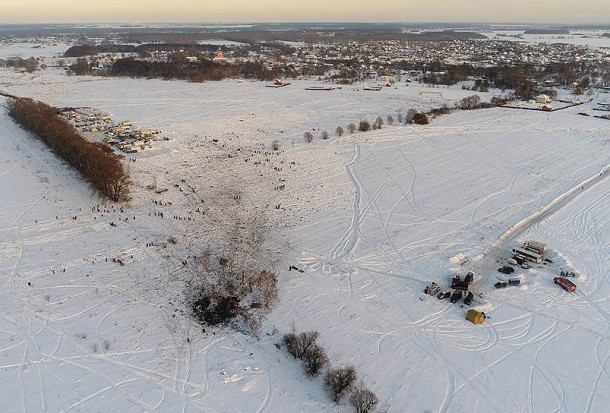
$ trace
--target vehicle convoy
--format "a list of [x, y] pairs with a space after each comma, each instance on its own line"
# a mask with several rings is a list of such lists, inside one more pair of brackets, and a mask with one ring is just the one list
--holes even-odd
[[566, 278], [562, 277], [555, 277], [554, 279], [554, 283], [558, 285], [565, 290], [569, 292], [574, 292], [576, 289], [576, 285], [571, 281]]

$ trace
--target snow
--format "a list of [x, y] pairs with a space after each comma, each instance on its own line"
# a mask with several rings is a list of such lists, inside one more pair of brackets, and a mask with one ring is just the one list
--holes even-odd
[[[609, 339], [610, 181], [603, 169], [609, 162], [610, 134], [607, 121], [577, 115], [582, 106], [551, 113], [500, 108], [456, 113], [437, 118], [428, 126], [385, 126], [380, 130], [320, 140], [320, 130], [396, 113], [398, 109], [434, 107], [473, 94], [458, 88], [441, 88], [442, 95], [420, 95], [417, 84], [367, 92], [349, 87], [324, 93], [303, 90], [313, 82], [303, 80], [281, 89], [265, 88], [263, 83], [226, 81], [197, 84], [164, 81], [67, 77], [54, 70], [23, 75], [3, 69], [1, 90], [62, 106], [94, 106], [143, 128], [160, 129], [174, 138], [128, 162], [135, 182], [133, 199], [122, 213], [117, 206], [103, 205], [77, 175], [2, 114], [0, 122], [0, 396], [5, 411], [103, 411], [306, 412], [349, 412], [346, 401], [337, 407], [324, 392], [321, 379], [309, 379], [285, 350], [274, 347], [289, 330], [316, 330], [334, 365], [354, 364], [358, 374], [380, 398], [380, 411], [495, 412], [604, 411], [610, 400]], [[265, 321], [259, 338], [223, 328], [204, 330], [189, 317], [184, 303], [189, 277], [178, 266], [204, 240], [223, 236], [228, 215], [242, 212], [264, 214], [271, 229], [263, 247], [276, 262], [280, 280], [279, 300]], [[524, 285], [495, 291], [493, 287], [510, 245], [530, 239], [548, 243], [554, 263], [516, 272]], [[478, 327], [464, 320], [466, 309], [422, 294], [425, 284], [435, 280], [446, 291], [451, 273], [474, 270], [478, 295], [473, 306], [491, 317]], [[578, 289], [571, 295], [552, 283], [560, 268], [576, 272]], [[243, 202], [233, 206], [223, 193], [239, 190]], [[279, 155], [265, 155], [276, 138], [282, 145]], [[303, 144], [303, 131], [313, 131], [315, 142]], [[168, 191], [159, 195], [145, 188], [153, 184]], [[194, 206], [205, 205], [206, 215], [195, 214]], [[194, 221], [172, 220], [173, 215], [193, 217]], [[526, 224], [504, 236], [519, 221]], [[178, 239], [176, 246], [166, 241], [171, 235]], [[293, 264], [306, 271], [286, 271]], [[599, 94], [587, 107], [606, 98]], [[287, 189], [275, 190], [281, 178]]]
[[0, 43], [0, 59], [7, 59], [15, 57], [20, 57], [26, 59], [30, 57], [40, 58], [49, 58], [63, 55], [70, 46], [61, 42], [55, 43], [37, 43], [25, 42], [27, 43], [17, 42], [14, 43], [6, 42], [4, 43]]
[[[487, 37], [498, 40], [515, 41], [521, 41], [527, 43], [548, 43], [555, 44], [557, 43], [588, 47], [592, 49], [607, 50], [610, 46], [610, 38], [602, 36], [607, 31], [601, 30], [578, 30], [570, 34], [524, 34], [524, 31], [514, 30], [503, 31], [503, 30], [484, 33]], [[519, 34], [522, 38], [508, 37], [505, 36], [514, 36]]]

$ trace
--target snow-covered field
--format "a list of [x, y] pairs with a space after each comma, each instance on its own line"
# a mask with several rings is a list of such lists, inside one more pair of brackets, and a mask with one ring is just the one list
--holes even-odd
[[[380, 412], [605, 412], [610, 401], [610, 308], [609, 298], [610, 224], [610, 181], [604, 168], [610, 161], [610, 133], [607, 121], [577, 115], [582, 106], [553, 113], [496, 109], [454, 113], [434, 120], [429, 126], [388, 126], [378, 131], [320, 140], [318, 131], [369, 118], [458, 100], [472, 92], [443, 87], [441, 95], [422, 94], [416, 85], [366, 92], [349, 88], [327, 92], [304, 91], [311, 82], [296, 82], [282, 89], [265, 88], [260, 82], [196, 83], [69, 77], [50, 71], [27, 75], [1, 71], [0, 90], [36, 98], [56, 106], [94, 106], [144, 128], [158, 128], [174, 138], [128, 163], [135, 181], [133, 201], [123, 208], [102, 204], [84, 183], [39, 143], [15, 126], [3, 112], [0, 118], [0, 396], [4, 411], [60, 411], [349, 412], [346, 401], [337, 407], [323, 391], [321, 378], [310, 380], [287, 352], [274, 347], [289, 330], [316, 330], [334, 365], [354, 364], [360, 377], [380, 397]], [[241, 210], [263, 215], [271, 230], [263, 248], [276, 263], [280, 279], [279, 299], [257, 338], [226, 328], [204, 330], [190, 319], [183, 301], [189, 279], [179, 266], [197, 244], [227, 232], [221, 225]], [[518, 272], [523, 286], [495, 291], [496, 270], [512, 244], [529, 238], [548, 243], [553, 263]], [[434, 279], [446, 290], [451, 272], [476, 271], [477, 307], [491, 317], [478, 327], [464, 320], [465, 308], [421, 294], [425, 285]], [[569, 295], [551, 282], [560, 269], [576, 271], [577, 292]], [[275, 139], [281, 142], [280, 155], [266, 155]], [[303, 132], [310, 130], [316, 137], [312, 144], [303, 143]], [[169, 189], [160, 195], [146, 188], [152, 185]], [[236, 206], [231, 195], [237, 191], [242, 197]], [[299, 266], [304, 272], [287, 271], [289, 265]]]
[[[501, 40], [516, 41], [520, 41], [528, 43], [556, 43], [569, 44], [579, 46], [584, 46], [592, 49], [607, 50], [610, 46], [610, 38], [602, 36], [606, 32], [602, 30], [578, 30], [570, 34], [561, 35], [557, 34], [552, 35], [548, 34], [526, 34], [522, 31], [495, 31], [484, 34], [490, 38], [494, 38]], [[520, 34], [521, 38], [509, 37]]]

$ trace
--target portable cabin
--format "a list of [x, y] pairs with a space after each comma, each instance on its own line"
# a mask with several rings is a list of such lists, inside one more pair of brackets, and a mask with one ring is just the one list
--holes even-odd
[[544, 243], [533, 241], [528, 241], [523, 244], [524, 249], [538, 253], [539, 255], [543, 255], [546, 251], [547, 247], [548, 246]]
[[482, 324], [486, 318], [484, 314], [478, 311], [473, 309], [469, 309], [466, 314], [466, 319], [473, 323], [474, 324]]
[[514, 258], [518, 261], [516, 257], [519, 257], [524, 260], [530, 261], [536, 263], [541, 263], [543, 260], [543, 256], [539, 254], [536, 252], [528, 250], [521, 248], [513, 248], [512, 251], [515, 255], [516, 256]]

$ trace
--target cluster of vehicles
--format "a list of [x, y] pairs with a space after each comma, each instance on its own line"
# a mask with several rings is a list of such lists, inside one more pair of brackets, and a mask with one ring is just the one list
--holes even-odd
[[451, 288], [455, 291], [441, 291], [440, 287], [436, 282], [432, 282], [424, 289], [424, 293], [429, 295], [436, 296], [440, 301], [449, 298], [451, 303], [456, 303], [462, 299], [465, 305], [471, 305], [474, 298], [473, 292], [468, 291], [470, 283], [473, 281], [474, 275], [471, 271], [463, 279], [457, 274], [452, 277]]
[[[540, 264], [544, 261], [552, 263], [549, 259], [544, 259], [543, 255], [546, 250], [546, 244], [531, 241], [523, 244], [522, 247], [513, 249], [513, 256], [507, 260], [507, 265], [498, 268], [498, 272], [511, 276], [515, 271], [516, 266], [526, 269], [531, 268], [530, 263], [536, 263]], [[458, 274], [454, 275], [451, 281], [451, 289], [454, 291], [441, 291], [441, 287], [435, 282], [432, 282], [424, 288], [424, 293], [428, 295], [435, 296], [440, 300], [449, 299], [451, 303], [456, 303], [463, 299], [464, 305], [471, 306], [475, 295], [469, 291], [469, 287], [475, 275], [470, 271], [463, 279]], [[554, 283], [570, 293], [576, 291], [576, 285], [566, 277], [576, 277], [575, 273], [561, 270], [560, 276], [554, 278]], [[518, 277], [509, 277], [507, 281], [501, 280], [494, 284], [497, 289], [505, 288], [511, 286], [521, 286], [521, 279]], [[483, 322], [477, 319], [474, 323]]]
[[[77, 128], [82, 132], [86, 133], [101, 134], [103, 135], [103, 141], [110, 145], [114, 145], [119, 149], [127, 153], [135, 153], [143, 150], [152, 148], [152, 142], [161, 140], [159, 130], [142, 130], [134, 129], [131, 121], [124, 121], [116, 124], [110, 116], [95, 109], [86, 107], [84, 108], [69, 108], [62, 111], [62, 115], [71, 122]], [[169, 138], [163, 138], [165, 141]]]
[[[543, 258], [547, 248], [546, 244], [533, 241], [524, 242], [521, 247], [513, 248], [513, 257], [507, 260], [508, 265], [505, 265], [498, 269], [498, 272], [509, 275], [515, 271], [514, 267], [518, 265], [525, 269], [531, 268], [529, 263], [541, 263], [544, 261], [551, 262], [550, 260]], [[571, 292], [576, 291], [576, 285], [566, 277], [574, 277], [577, 275], [573, 272], [565, 271], [562, 270], [559, 277], [554, 277], [554, 283], [558, 285], [566, 291]], [[521, 282], [520, 278], [509, 278], [508, 281], [499, 281], [495, 283], [495, 287], [499, 289], [511, 286], [519, 286]]]

